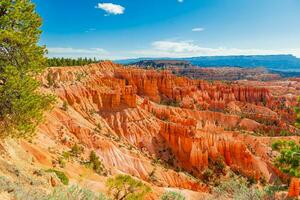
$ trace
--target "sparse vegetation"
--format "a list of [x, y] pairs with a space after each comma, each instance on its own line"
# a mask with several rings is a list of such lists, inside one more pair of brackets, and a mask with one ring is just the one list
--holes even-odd
[[51, 74], [49, 72], [46, 77], [47, 82], [48, 86], [49, 87], [53, 87], [55, 85], [55, 81]]
[[83, 72], [78, 72], [74, 75], [76, 76], [76, 81], [80, 82], [82, 79], [86, 77], [86, 74]]
[[197, 110], [201, 111], [204, 110], [202, 106], [203, 105], [197, 104], [196, 105]]
[[223, 173], [224, 170], [226, 166], [224, 160], [224, 158], [220, 156], [219, 156], [214, 163], [214, 167], [216, 172], [219, 173]]
[[62, 157], [67, 160], [69, 160], [71, 156], [70, 152], [68, 151], [63, 151], [62, 153]]
[[180, 107], [180, 102], [177, 101], [172, 99], [164, 99], [162, 100], [161, 101], [162, 106], [163, 105], [175, 107]]
[[186, 199], [184, 195], [180, 193], [173, 191], [166, 191], [168, 192], [164, 192], [160, 199], [163, 200], [184, 200]]
[[264, 198], [265, 192], [262, 190], [260, 190], [254, 186], [250, 186], [249, 183], [247, 183], [246, 179], [239, 177], [234, 177], [230, 179], [225, 181], [222, 181], [221, 184], [213, 189], [212, 197], [210, 198], [211, 200], [220, 199], [225, 199], [244, 200], [260, 200]]
[[99, 194], [98, 195], [91, 191], [87, 189], [84, 189], [76, 185], [74, 185], [66, 189], [62, 187], [55, 188], [53, 192], [44, 199], [47, 200], [89, 200], [110, 200], [105, 195], [101, 193]]
[[289, 132], [290, 131], [285, 130], [281, 130], [279, 134], [281, 135], [279, 136], [287, 136], [294, 135]]
[[157, 180], [156, 176], [155, 175], [156, 168], [155, 168], [147, 175], [149, 176], [149, 180], [153, 182], [156, 182]]
[[209, 168], [205, 169], [202, 173], [202, 178], [205, 183], [208, 183], [213, 177], [213, 171], [210, 169]]
[[109, 178], [106, 184], [109, 189], [109, 192], [112, 197], [113, 200], [120, 200], [124, 199], [125, 200], [140, 200], [144, 199], [145, 195], [151, 191], [151, 188], [140, 181], [135, 179], [132, 177], [128, 175], [118, 175], [112, 178]]
[[59, 157], [58, 159], [58, 163], [61, 168], [64, 168], [66, 165], [66, 161], [63, 157]]
[[49, 169], [47, 170], [46, 171], [46, 172], [53, 173], [57, 174], [56, 175], [64, 185], [68, 185], [69, 183], [69, 178], [64, 174], [66, 173], [53, 169]]
[[63, 101], [62, 110], [67, 111], [68, 109], [68, 103], [65, 101]]
[[89, 158], [89, 160], [86, 164], [96, 172], [97, 174], [106, 176], [108, 173], [105, 167], [102, 162], [101, 162], [99, 158], [94, 151], [91, 151]]
[[81, 146], [75, 143], [71, 148], [71, 150], [69, 151], [64, 151], [62, 152], [62, 156], [58, 158], [58, 163], [60, 166], [60, 167], [64, 168], [66, 164], [66, 161], [70, 161], [71, 158], [77, 158], [84, 152], [84, 148]]
[[81, 146], [79, 146], [76, 142], [72, 147], [70, 151], [71, 156], [77, 157], [84, 152], [84, 148]]
[[[264, 198], [268, 200], [272, 200], [275, 199], [275, 194], [278, 192], [283, 191], [287, 191], [288, 188], [287, 185], [280, 185], [275, 183], [274, 185], [268, 185], [265, 187], [264, 188], [264, 194], [265, 192]], [[284, 198], [285, 197], [281, 198], [284, 199]]]
[[94, 131], [96, 132], [100, 132], [102, 129], [102, 125], [99, 123], [97, 123], [95, 128]]

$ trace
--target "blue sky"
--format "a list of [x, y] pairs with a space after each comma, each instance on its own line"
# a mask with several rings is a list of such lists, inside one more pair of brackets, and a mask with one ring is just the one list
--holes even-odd
[[63, 57], [96, 57], [100, 59], [117, 59], [143, 57], [179, 57], [221, 55], [283, 54], [292, 54], [300, 58], [300, 0], [104, 0], [33, 0], [44, 22], [42, 29], [43, 33], [40, 43], [46, 45], [49, 51], [49, 56]]

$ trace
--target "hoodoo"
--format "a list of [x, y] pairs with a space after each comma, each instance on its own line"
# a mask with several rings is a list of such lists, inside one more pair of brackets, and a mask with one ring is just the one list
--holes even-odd
[[[290, 107], [284, 107], [281, 102], [284, 97], [286, 102], [292, 99], [282, 96], [277, 96], [266, 87], [262, 87], [233, 83], [210, 82], [175, 76], [168, 71], [147, 70], [123, 66], [106, 61], [96, 64], [92, 64], [81, 67], [57, 67], [49, 68], [40, 78], [43, 83], [42, 91], [58, 96], [56, 104], [51, 112], [46, 113], [45, 120], [39, 127], [37, 134], [33, 143], [22, 142], [20, 149], [25, 149], [38, 165], [49, 167], [59, 167], [63, 162], [67, 162], [66, 167], [61, 169], [70, 177], [72, 182], [81, 185], [90, 185], [92, 190], [105, 187], [101, 175], [111, 176], [122, 173], [129, 174], [157, 188], [157, 194], [162, 194], [165, 188], [170, 187], [185, 190], [187, 195], [208, 196], [214, 190], [210, 181], [226, 178], [231, 173], [239, 174], [249, 179], [259, 182], [273, 183], [278, 178], [288, 179], [274, 166], [272, 161], [276, 153], [272, 151], [271, 146], [273, 139], [271, 134], [278, 134], [283, 131], [288, 131], [293, 136], [298, 130], [291, 122], [295, 120], [296, 115], [292, 113], [288, 120], [282, 120]], [[103, 170], [100, 175], [84, 175], [86, 168], [81, 163], [87, 162], [89, 152], [93, 152], [101, 161]], [[84, 150], [81, 160], [63, 160], [69, 149], [73, 149], [75, 145], [80, 145]], [[290, 188], [289, 195], [297, 193], [297, 181], [292, 181], [295, 186]], [[53, 177], [49, 180], [52, 185], [56, 185], [57, 181]], [[35, 167], [28, 165], [26, 171], [34, 171]], [[156, 199], [155, 193], [151, 193], [150, 197]], [[261, 133], [265, 136], [260, 138], [256, 133]], [[208, 175], [211, 169], [215, 175]], [[89, 184], [96, 181], [98, 184]], [[85, 176], [81, 182], [81, 176]]]

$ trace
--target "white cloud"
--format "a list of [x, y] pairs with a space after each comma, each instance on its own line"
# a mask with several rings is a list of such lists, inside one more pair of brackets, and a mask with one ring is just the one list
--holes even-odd
[[80, 49], [68, 47], [67, 48], [63, 47], [54, 47], [52, 48], [48, 48], [48, 52], [51, 53], [72, 53], [79, 54], [77, 53], [81, 54], [80, 53], [88, 54], [101, 53], [105, 53], [106, 51], [104, 49], [100, 48], [94, 48], [84, 49]]
[[193, 28], [192, 31], [195, 32], [201, 32], [205, 30], [205, 29], [201, 27], [196, 27], [198, 28]]
[[189, 41], [174, 42], [172, 41], [156, 41], [152, 43], [153, 48], [156, 50], [170, 52], [178, 53], [187, 52], [195, 52], [200, 50], [202, 48], [198, 46]]
[[263, 55], [286, 54], [292, 54], [295, 56], [300, 58], [300, 48], [296, 49], [279, 49], [275, 50], [261, 49], [244, 49], [224, 47], [211, 48], [209, 47], [203, 47], [193, 41], [178, 41], [162, 40], [153, 42], [149, 48], [134, 50], [120, 51], [116, 48], [113, 53], [109, 52], [104, 49], [100, 48], [83, 48], [61, 47], [52, 47], [48, 48], [48, 57], [71, 57], [69, 58], [87, 57], [91, 58], [95, 57], [98, 59], [111, 59], [111, 60], [132, 58], [143, 57], [149, 57], [158, 58], [162, 57], [179, 58], [187, 57], [206, 56], [218, 56], [241, 55]]
[[106, 16], [110, 14], [115, 15], [119, 15], [124, 14], [125, 8], [123, 6], [111, 3], [97, 3], [99, 4], [95, 7], [98, 9], [101, 9], [105, 11], [107, 13]]
[[241, 49], [237, 48], [219, 47], [215, 48], [203, 47], [197, 44], [192, 41], [166, 41], [156, 41], [151, 44], [152, 48], [148, 49], [130, 52], [137, 57], [182, 57], [205, 56], [218, 56], [241, 55], [262, 55], [285, 54], [292, 54], [295, 56], [300, 57], [300, 49], [279, 49], [275, 50], [261, 49]]

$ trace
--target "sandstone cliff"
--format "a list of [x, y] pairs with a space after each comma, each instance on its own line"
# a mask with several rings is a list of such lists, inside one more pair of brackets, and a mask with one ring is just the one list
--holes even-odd
[[[274, 130], [279, 133], [283, 130], [289, 131], [292, 135], [298, 131], [292, 124], [296, 116], [291, 115], [285, 121], [281, 118], [293, 108], [289, 103], [282, 105], [281, 100], [287, 97], [275, 96], [268, 88], [234, 83], [210, 82], [175, 76], [168, 71], [161, 71], [126, 68], [108, 61], [83, 67], [63, 67], [51, 68], [45, 72], [41, 78], [43, 84], [42, 91], [56, 95], [58, 99], [54, 109], [45, 116], [45, 121], [40, 125], [37, 135], [32, 143], [22, 141], [15, 145], [21, 149], [25, 149], [40, 167], [59, 167], [57, 163], [57, 156], [68, 150], [75, 144], [80, 144], [85, 148], [84, 160], [92, 149], [100, 157], [109, 175], [123, 173], [130, 174], [148, 183], [161, 194], [165, 187], [172, 187], [200, 193], [207, 193], [211, 190], [210, 186], [201, 181], [203, 171], [218, 162], [224, 163], [226, 168], [257, 180], [265, 180], [270, 183], [282, 175], [272, 164], [273, 153], [270, 147], [272, 138], [267, 137], [270, 130]], [[68, 162], [66, 168], [60, 169], [66, 172], [73, 182], [82, 185], [87, 185], [94, 190], [106, 191], [103, 183], [107, 178], [91, 173], [85, 175], [85, 168], [77, 162]], [[11, 157], [11, 144], [6, 144], [7, 148], [3, 148], [7, 155]], [[256, 136], [258, 131], [263, 131], [264, 137]], [[26, 164], [26, 169], [34, 170]], [[189, 177], [186, 173], [192, 174], [194, 178]]]

